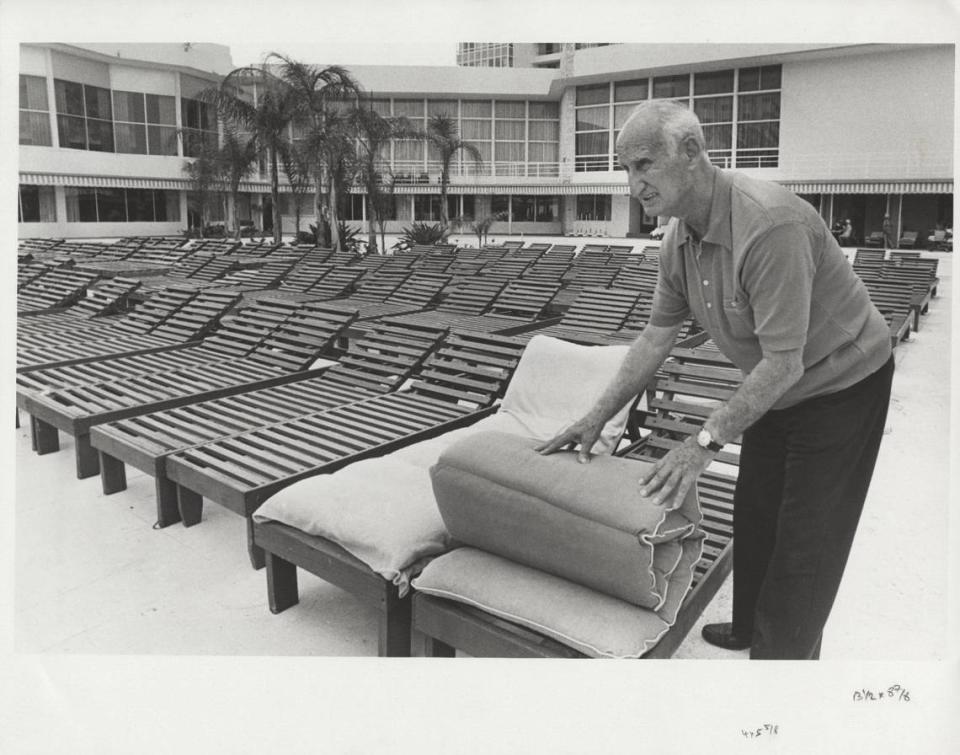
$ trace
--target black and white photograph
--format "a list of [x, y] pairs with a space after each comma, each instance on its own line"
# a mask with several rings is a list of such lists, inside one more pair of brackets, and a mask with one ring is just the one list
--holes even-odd
[[162, 7], [41, 1], [0, 6], [4, 269], [12, 403], [3, 552], [0, 751], [12, 753], [509, 753], [954, 751], [958, 733], [956, 403], [951, 391], [956, 295], [952, 281], [958, 8], [950, 4], [756, 4], [494, 3], [167, 3]]

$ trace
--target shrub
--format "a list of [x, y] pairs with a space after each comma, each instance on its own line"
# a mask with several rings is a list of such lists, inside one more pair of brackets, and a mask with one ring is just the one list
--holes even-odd
[[445, 235], [445, 229], [439, 223], [430, 225], [423, 222], [416, 222], [411, 226], [403, 229], [400, 237], [400, 241], [409, 245], [430, 245], [441, 243]]

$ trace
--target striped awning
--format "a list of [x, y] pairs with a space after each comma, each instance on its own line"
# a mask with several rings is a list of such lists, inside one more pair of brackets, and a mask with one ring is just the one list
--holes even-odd
[[[780, 181], [785, 187], [799, 194], [952, 194], [953, 180], [889, 180], [885, 181]], [[563, 182], [555, 178], [556, 183], [543, 183], [449, 184], [447, 194], [456, 195], [610, 195], [625, 196], [629, 193], [627, 183], [605, 183]], [[20, 172], [19, 179], [20, 184], [181, 190], [191, 190], [191, 182], [186, 178], [129, 177]], [[440, 186], [435, 183], [396, 184], [392, 192], [397, 195], [435, 195], [440, 193]], [[240, 192], [270, 193], [270, 181], [241, 181]], [[281, 182], [279, 189], [283, 193], [291, 193], [290, 185]], [[364, 194], [363, 187], [351, 187], [351, 193]]]
[[799, 194], [948, 194], [953, 192], [953, 182], [940, 180], [921, 180], [915, 181], [891, 180], [887, 181], [787, 181], [781, 182], [784, 186]]
[[[502, 183], [500, 184], [450, 184], [447, 190], [448, 194], [455, 195], [463, 194], [470, 195], [568, 195], [591, 194], [609, 194], [628, 195], [628, 184], [580, 184], [562, 183], [540, 184]], [[424, 194], [440, 194], [440, 186], [435, 183], [425, 183], [421, 184], [396, 184], [392, 192], [397, 195]], [[361, 187], [353, 187], [351, 193], [365, 193]]]

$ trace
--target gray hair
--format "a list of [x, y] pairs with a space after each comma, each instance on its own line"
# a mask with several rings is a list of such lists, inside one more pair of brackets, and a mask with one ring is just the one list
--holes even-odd
[[699, 120], [692, 109], [668, 100], [648, 100], [635, 107], [624, 127], [624, 131], [630, 122], [641, 121], [659, 125], [659, 132], [662, 137], [660, 147], [670, 156], [676, 155], [681, 144], [688, 138], [694, 138], [702, 150], [706, 150], [705, 137]]

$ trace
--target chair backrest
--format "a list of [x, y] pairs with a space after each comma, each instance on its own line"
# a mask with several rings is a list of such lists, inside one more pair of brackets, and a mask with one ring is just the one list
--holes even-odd
[[560, 284], [556, 282], [546, 282], [528, 278], [521, 278], [512, 281], [505, 287], [491, 304], [489, 311], [490, 315], [517, 317], [532, 321], [541, 315], [560, 289]]
[[628, 315], [635, 305], [640, 294], [637, 290], [617, 288], [591, 288], [584, 288], [578, 295], [562, 318], [560, 324], [566, 328], [595, 333], [609, 333], [620, 329], [624, 324]]
[[320, 302], [308, 302], [298, 306], [254, 347], [249, 356], [250, 360], [292, 371], [303, 370], [324, 354], [330, 353], [336, 341], [356, 318], [356, 312], [347, 309], [327, 306]]
[[379, 323], [359, 338], [351, 339], [346, 353], [339, 358], [338, 362], [325, 372], [326, 379], [343, 385], [354, 385], [383, 392], [398, 388], [423, 362], [447, 333], [446, 327], [425, 326], [395, 323]]
[[434, 400], [459, 404], [479, 409], [490, 406], [502, 396], [523, 352], [525, 341], [519, 339], [478, 333], [455, 332], [448, 334], [415, 375], [409, 387], [410, 392]]

